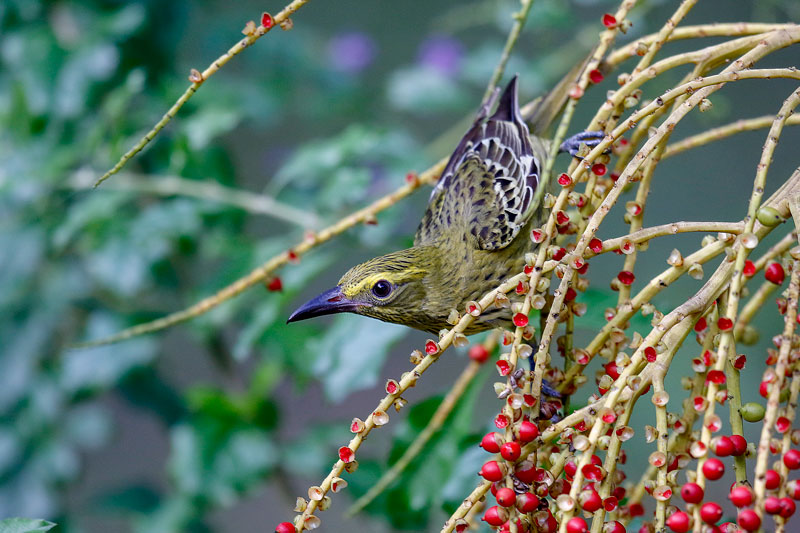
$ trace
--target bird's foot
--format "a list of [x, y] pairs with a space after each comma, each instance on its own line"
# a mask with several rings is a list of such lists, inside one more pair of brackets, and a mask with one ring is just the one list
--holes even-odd
[[578, 155], [581, 145], [584, 144], [591, 149], [598, 145], [603, 139], [606, 133], [602, 131], [584, 131], [570, 137], [563, 142], [560, 147], [560, 152], [567, 152], [574, 157], [579, 157]]
[[552, 387], [550, 383], [546, 380], [542, 380], [541, 391], [547, 395], [555, 398], [562, 399], [563, 395], [559, 391]]

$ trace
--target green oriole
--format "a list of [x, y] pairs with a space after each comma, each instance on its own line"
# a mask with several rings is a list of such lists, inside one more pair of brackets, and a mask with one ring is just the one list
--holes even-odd
[[[498, 100], [496, 92], [481, 108], [472, 126], [455, 149], [431, 195], [427, 209], [416, 233], [413, 247], [375, 258], [353, 267], [341, 277], [338, 285], [305, 303], [290, 316], [288, 322], [341, 312], [355, 313], [433, 333], [451, 326], [447, 320], [454, 309], [463, 313], [467, 302], [473, 301], [523, 269], [525, 253], [535, 248], [529, 232], [541, 222], [543, 209], [535, 199], [542, 169], [549, 152], [549, 141], [530, 133], [518, 107], [517, 77], [513, 77]], [[512, 313], [509, 308], [491, 307], [477, 317], [465, 333], [469, 335], [492, 328], [510, 326]], [[560, 148], [575, 156], [582, 141], [590, 146], [599, 142], [603, 132], [583, 132], [567, 140]], [[546, 119], [552, 120], [567, 96], [552, 93], [539, 104], [549, 106]], [[498, 107], [489, 115], [496, 99]]]

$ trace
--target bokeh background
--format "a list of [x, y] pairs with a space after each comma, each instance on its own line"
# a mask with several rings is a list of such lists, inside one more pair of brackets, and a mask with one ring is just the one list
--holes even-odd
[[[276, 1], [69, 1], [5, 0], [0, 6], [0, 515], [54, 519], [60, 532], [271, 531], [275, 523], [290, 519], [295, 497], [319, 482], [347, 438], [350, 418], [365, 417], [380, 396], [384, 381], [408, 369], [407, 354], [427, 336], [353, 315], [285, 325], [291, 308], [334, 282], [354, 262], [409, 245], [428, 196], [424, 190], [378, 217], [378, 224], [353, 229], [280, 271], [282, 293], [257, 287], [200, 318], [161, 333], [91, 350], [70, 350], [70, 345], [176, 311], [210, 294], [302, 239], [305, 228], [319, 229], [402, 184], [406, 172], [423, 170], [454, 147], [475, 109], [498, 58], [518, 2], [507, 0], [415, 2], [312, 1], [295, 16], [292, 31], [275, 30], [228, 64], [204, 86], [146, 151], [96, 191], [88, 186], [153, 125], [185, 88], [190, 68], [202, 69], [238, 39], [245, 23], [284, 6]], [[354, 494], [360, 495], [417, 434], [467, 359], [457, 350], [446, 355], [407, 396], [411, 407], [373, 435], [359, 457], [361, 468], [322, 519], [327, 531], [435, 530], [474, 484], [481, 458], [474, 445], [498, 407], [490, 389], [494, 369], [487, 367], [445, 428], [403, 478], [364, 515], [347, 520], [340, 515]], [[684, 220], [739, 220], [744, 212], [765, 132], [745, 134], [663, 163], [656, 175], [644, 224]], [[507, 71], [520, 74], [523, 97], [535, 97], [586, 54], [601, 29], [600, 17], [616, 5], [604, 0], [538, 0]], [[739, 118], [775, 112], [794, 86], [786, 80], [742, 82], [713, 96], [713, 110], [682, 123], [675, 138]], [[800, 19], [800, 6], [789, 1], [730, 2], [700, 1], [685, 23], [735, 21], [786, 22]], [[592, 260], [593, 289], [582, 297], [590, 306], [577, 334], [585, 340], [602, 321], [602, 311], [617, 300], [607, 284], [620, 265], [617, 257]], [[277, 200], [283, 208], [268, 214], [248, 211], [196, 188], [209, 182]], [[621, 42], [658, 29], [677, 3], [649, 0], [632, 14], [633, 27]], [[670, 248], [698, 246], [699, 236], [683, 236], [652, 247], [639, 262], [639, 281], [662, 270]], [[798, 132], [787, 131], [777, 151], [770, 191], [797, 166]], [[584, 124], [614, 82], [614, 76], [588, 93], [575, 124]], [[655, 302], [664, 311], [679, 303], [701, 284], [689, 278]], [[602, 228], [603, 238], [624, 233], [621, 210]], [[767, 338], [753, 349], [751, 377], [756, 384]], [[797, 65], [795, 50], [767, 59], [769, 65]], [[778, 312], [766, 308], [760, 324], [776, 331]], [[683, 70], [658, 81], [652, 95], [678, 80]], [[635, 478], [645, 459], [632, 457], [631, 476]], [[667, 45], [668, 53], [698, 45], [684, 42]], [[159, 183], [177, 183], [180, 193], [159, 190]]]

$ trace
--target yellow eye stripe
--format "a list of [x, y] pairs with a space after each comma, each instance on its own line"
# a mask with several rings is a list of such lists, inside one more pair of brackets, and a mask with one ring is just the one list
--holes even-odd
[[371, 290], [373, 285], [381, 280], [386, 280], [395, 286], [410, 280], [423, 276], [426, 272], [422, 269], [410, 267], [401, 272], [383, 272], [369, 275], [352, 285], [342, 287], [342, 291], [347, 298], [351, 299], [364, 292]]

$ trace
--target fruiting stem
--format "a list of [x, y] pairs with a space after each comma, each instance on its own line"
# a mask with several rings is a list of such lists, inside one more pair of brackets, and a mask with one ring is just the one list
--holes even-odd
[[650, 65], [654, 57], [660, 50], [663, 45], [670, 37], [680, 22], [695, 5], [697, 0], [684, 0], [675, 12], [665, 23], [659, 31], [655, 38], [648, 45], [647, 51], [641, 59], [633, 71], [633, 74], [637, 74]]
[[[768, 115], [749, 119], [742, 119], [726, 125], [710, 129], [668, 145], [662, 157], [662, 160], [679, 154], [690, 149], [697, 148], [715, 141], [719, 141], [735, 134], [747, 131], [751, 131], [768, 127], [774, 122], [774, 115]], [[786, 125], [800, 125], [800, 115], [793, 115], [786, 120]]]
[[450, 517], [446, 522], [440, 533], [450, 533], [455, 529], [457, 520], [464, 517], [475, 507], [491, 488], [492, 483], [488, 481], [482, 481], [463, 501], [462, 503]]
[[[612, 488], [612, 484], [619, 459], [622, 443], [617, 431], [625, 426], [629, 425], [631, 415], [636, 402], [641, 396], [639, 389], [626, 403], [624, 409], [615, 423], [610, 442], [607, 450], [603, 467], [606, 472], [606, 476], [603, 481], [598, 492], [603, 500], [610, 496]], [[591, 528], [591, 533], [601, 533], [603, 527], [606, 514], [606, 510], [602, 507], [594, 512]]]
[[793, 335], [797, 321], [798, 307], [798, 297], [800, 293], [800, 264], [793, 262], [791, 270], [791, 275], [787, 300], [787, 307], [784, 319], [784, 329], [775, 370], [775, 378], [770, 384], [765, 415], [762, 422], [762, 429], [757, 449], [754, 488], [756, 509], [763, 511], [766, 492], [765, 482], [767, 466], [770, 456], [770, 448], [769, 444], [780, 404], [779, 398], [789, 360]]
[[[424, 428], [390, 469], [386, 471], [376, 483], [347, 510], [346, 515], [353, 516], [362, 510], [395, 481], [405, 469], [419, 454], [430, 440], [442, 427], [446, 420], [478, 373], [484, 364], [475, 361], [471, 361], [458, 377]], [[485, 346], [490, 352], [495, 348], [497, 335], [490, 335]]]
[[[142, 335], [156, 332], [197, 317], [203, 314], [265, 280], [276, 270], [289, 262], [290, 256], [286, 251], [273, 257], [252, 271], [211, 295], [189, 307], [153, 321], [140, 324], [103, 338], [76, 345], [74, 348], [85, 348], [111, 344]], [[315, 234], [313, 239], [304, 239], [291, 249], [298, 258], [312, 249], [349, 229], [370, 219], [383, 210], [394, 205], [414, 192], [423, 184], [435, 181], [441, 173], [447, 160], [443, 159], [414, 179], [364, 208], [354, 212]]]
[[[139, 175], [132, 173], [121, 173], [113, 183], [106, 184], [105, 189], [126, 191], [164, 196], [171, 196], [175, 195], [192, 197], [219, 204], [229, 205], [254, 214], [265, 215], [296, 225], [304, 229], [319, 229], [321, 221], [317, 214], [305, 209], [301, 210], [281, 202], [270, 196], [225, 186], [210, 180], [202, 181], [169, 175]], [[93, 175], [87, 171], [80, 171], [65, 186], [75, 190], [84, 190], [88, 184], [85, 179]]]
[[[733, 366], [730, 359], [731, 357], [736, 358], [735, 350], [729, 355], [725, 370], [726, 370], [727, 389], [729, 412], [729, 419], [733, 435], [741, 435], [744, 439], [744, 430], [743, 419], [741, 413], [742, 401], [741, 396], [740, 371]], [[746, 458], [744, 454], [734, 456], [734, 471], [737, 483], [747, 483]]]
[[[795, 24], [782, 24], [760, 23], [737, 22], [735, 23], [714, 23], [679, 27], [674, 29], [667, 38], [667, 42], [696, 38], [719, 37], [731, 37], [766, 33], [791, 27]], [[639, 43], [643, 43], [649, 46], [658, 38], [658, 34], [654, 33], [639, 38], [610, 53], [605, 63], [614, 68], [631, 57], [636, 55], [636, 50]]]
[[[613, 44], [618, 33], [618, 28], [609, 28], [600, 33], [600, 39], [584, 69], [576, 85], [581, 95], [589, 85], [590, 81], [589, 74], [592, 70], [597, 69], [601, 61]], [[554, 136], [549, 156], [542, 174], [543, 182], [547, 183], [547, 179], [551, 175], [553, 167], [560, 144], [565, 138], [575, 110], [580, 98], [570, 98], [567, 104]], [[624, 0], [613, 16], [619, 21], [623, 21], [636, 3], [634, 0]], [[570, 173], [575, 165], [574, 161], [570, 167]]]
[[[655, 406], [656, 415], [657, 443], [657, 449], [667, 458], [669, 437], [666, 405], [656, 405]], [[654, 526], [656, 531], [663, 531], [666, 519], [666, 512], [669, 499], [664, 500], [660, 498], [656, 500], [655, 522]], [[656, 481], [656, 487], [667, 487], [667, 476], [668, 460], [664, 464], [657, 468]], [[666, 394], [663, 382], [663, 377], [659, 375], [653, 380], [654, 398], [656, 393]]]
[[734, 338], [740, 340], [744, 331], [756, 313], [763, 309], [767, 300], [778, 287], [777, 285], [768, 281], [764, 281], [750, 298], [741, 311], [734, 327]]
[[294, 0], [273, 17], [274, 23], [270, 28], [261, 25], [252, 33], [247, 35], [230, 48], [226, 53], [219, 57], [201, 73], [199, 80], [193, 82], [154, 126], [151, 130], [146, 133], [132, 148], [127, 151], [113, 167], [100, 177], [94, 185], [95, 188], [111, 176], [119, 171], [127, 162], [147, 145], [166, 125], [177, 113], [180, 109], [193, 95], [204, 82], [235, 56], [247, 48], [273, 28], [288, 20], [291, 15], [306, 4], [310, 0]]
[[500, 59], [496, 66], [483, 97], [483, 101], [486, 102], [494, 92], [497, 85], [502, 78], [505, 68], [510, 57], [511, 53], [517, 42], [528, 17], [531, 8], [533, 4], [533, 0], [520, 0], [520, 11], [514, 14], [514, 22], [508, 36]]
[[636, 244], [646, 242], [654, 238], [659, 237], [692, 232], [721, 232], [734, 234], [738, 234], [742, 233], [745, 223], [741, 222], [677, 222], [635, 230], [627, 235], [610, 239], [603, 241], [603, 248], [600, 254], [619, 249], [626, 241]]

